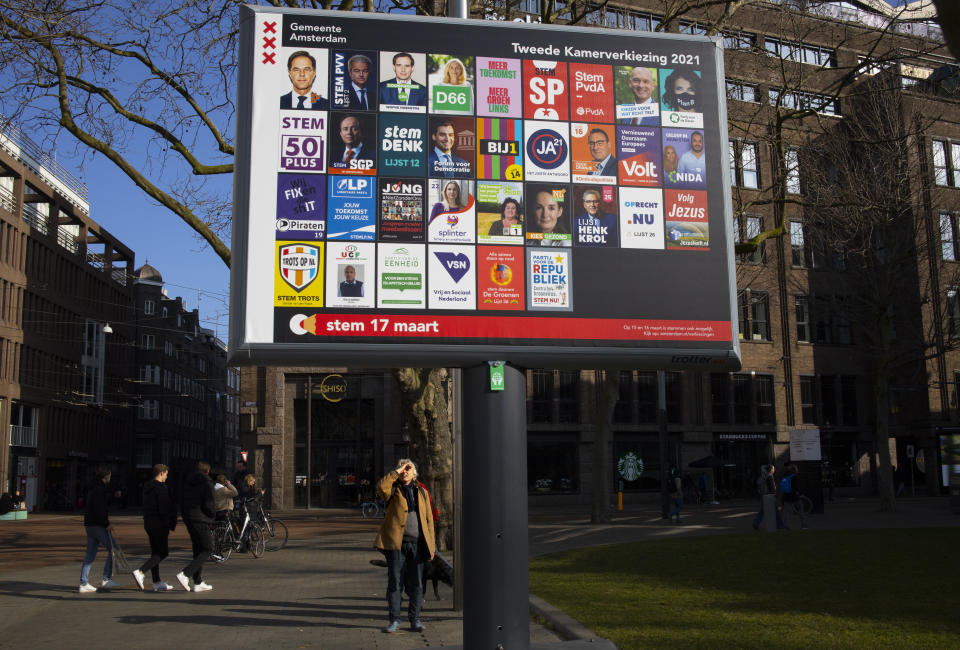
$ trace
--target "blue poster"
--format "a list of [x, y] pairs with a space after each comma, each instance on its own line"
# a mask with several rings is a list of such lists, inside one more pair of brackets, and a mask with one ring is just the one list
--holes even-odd
[[324, 238], [326, 211], [326, 176], [311, 174], [297, 174], [279, 173], [277, 177], [277, 206], [276, 239], [281, 240], [320, 240]]
[[331, 176], [329, 179], [327, 240], [374, 241], [376, 226], [376, 199], [375, 179], [371, 177]]

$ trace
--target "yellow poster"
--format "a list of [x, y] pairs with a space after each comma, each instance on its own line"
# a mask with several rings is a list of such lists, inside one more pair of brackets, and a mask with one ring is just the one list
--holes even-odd
[[304, 306], [323, 307], [323, 264], [324, 242], [309, 242], [277, 241], [275, 261], [275, 292], [274, 305], [294, 307]]

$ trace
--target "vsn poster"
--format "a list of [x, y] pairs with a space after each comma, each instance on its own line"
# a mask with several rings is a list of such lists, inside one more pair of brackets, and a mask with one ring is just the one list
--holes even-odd
[[475, 258], [476, 250], [475, 246], [449, 245], [430, 245], [428, 251], [429, 298], [428, 305], [430, 309], [476, 310], [476, 277]]

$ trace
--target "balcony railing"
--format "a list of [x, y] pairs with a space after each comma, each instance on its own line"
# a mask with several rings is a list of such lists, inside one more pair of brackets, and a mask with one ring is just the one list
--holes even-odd
[[40, 233], [44, 234], [48, 234], [48, 216], [41, 213], [38, 208], [31, 204], [25, 203], [22, 210], [23, 220]]
[[0, 206], [12, 213], [16, 211], [16, 202], [14, 194], [11, 191], [4, 187], [0, 187]]
[[62, 226], [58, 226], [58, 237], [57, 237], [59, 245], [68, 251], [76, 255], [80, 253], [80, 243], [74, 235]]
[[37, 448], [37, 429], [35, 428], [17, 425], [10, 425], [10, 446], [30, 447]]

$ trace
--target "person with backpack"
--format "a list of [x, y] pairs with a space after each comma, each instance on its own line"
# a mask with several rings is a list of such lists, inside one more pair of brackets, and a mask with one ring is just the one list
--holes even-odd
[[408, 618], [412, 632], [421, 632], [424, 628], [420, 620], [420, 613], [423, 599], [422, 575], [424, 562], [433, 559], [436, 551], [436, 541], [434, 529], [434, 516], [430, 498], [425, 490], [417, 481], [417, 469], [412, 460], [405, 458], [398, 461], [396, 468], [379, 481], [377, 490], [385, 505], [385, 515], [374, 545], [385, 555], [388, 571], [388, 580], [386, 596], [389, 610], [389, 624], [383, 631], [390, 634], [399, 630], [402, 590], [406, 591], [408, 598]]
[[[762, 466], [761, 473], [756, 482], [757, 491], [761, 501], [760, 509], [755, 517], [753, 524], [754, 530], [759, 530], [760, 525], [764, 517], [764, 495], [777, 495], [777, 483], [775, 479], [775, 466], [771, 464]], [[779, 508], [775, 508], [776, 521], [777, 529], [783, 529], [784, 525]]]
[[[785, 503], [793, 504], [797, 499], [798, 493], [796, 482], [797, 474], [797, 466], [791, 463], [785, 467], [785, 475], [780, 479], [778, 494], [778, 505], [785, 528], [789, 531], [789, 527], [786, 523], [786, 518], [782, 515]], [[807, 528], [802, 509], [797, 511], [800, 520], [801, 528]]]

